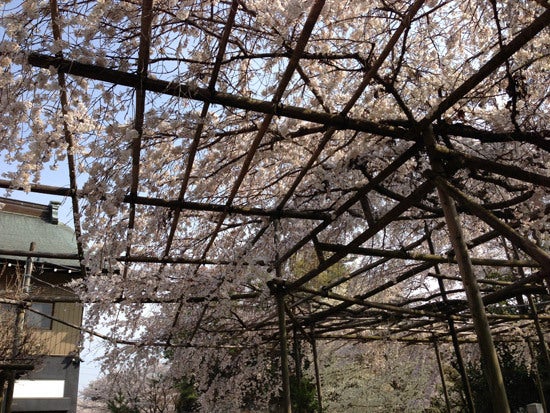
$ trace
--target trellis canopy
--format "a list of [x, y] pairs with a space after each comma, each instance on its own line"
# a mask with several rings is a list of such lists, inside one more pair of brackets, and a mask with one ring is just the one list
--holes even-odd
[[[546, 0], [438, 1], [425, 0], [325, 1], [76, 1], [6, 2], [1, 17], [0, 63], [2, 67], [0, 149], [5, 162], [15, 169], [4, 174], [1, 187], [70, 197], [84, 277], [81, 296], [107, 313], [112, 303], [127, 304], [127, 320], [141, 320], [141, 344], [182, 349], [233, 346], [245, 348], [266, 345], [281, 336], [280, 315], [307, 339], [387, 339], [416, 342], [448, 339], [450, 323], [458, 341], [479, 341], [483, 356], [491, 358], [492, 337], [517, 340], [517, 325], [525, 336], [534, 336], [533, 311], [531, 297], [546, 293], [543, 282], [550, 274], [548, 234], [549, 86], [550, 6]], [[41, 170], [55, 167], [66, 170], [66, 184], [41, 180]], [[140, 303], [158, 303], [155, 321], [142, 321]], [[119, 336], [112, 338], [128, 344], [133, 340]]]

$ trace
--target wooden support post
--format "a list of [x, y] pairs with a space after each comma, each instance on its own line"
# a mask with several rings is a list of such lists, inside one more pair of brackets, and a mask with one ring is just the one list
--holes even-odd
[[301, 346], [296, 334], [300, 331], [304, 338], [311, 344], [312, 348], [317, 393], [318, 405], [318, 413], [322, 413], [322, 404], [320, 380], [316, 340], [314, 336], [314, 328], [312, 325], [310, 334], [307, 332], [285, 304], [285, 312], [294, 326], [294, 344], [297, 369], [296, 367], [296, 376], [299, 383], [302, 377], [301, 364]]
[[298, 335], [298, 328], [295, 326], [293, 330], [293, 350], [295, 366], [295, 372], [296, 378], [298, 383], [300, 383], [302, 376], [302, 365], [301, 350], [300, 341]]
[[2, 371], [0, 371], [0, 413], [4, 413], [4, 405], [5, 395], [4, 391], [5, 387], [5, 373]]
[[539, 341], [539, 346], [542, 357], [547, 369], [550, 373], [550, 357], [547, 346], [545, 340], [544, 333], [541, 326], [540, 321], [535, 303], [531, 295], [528, 295], [528, 300], [530, 308], [531, 315], [533, 319]]
[[0, 378], [0, 413], [5, 413], [5, 407], [6, 395], [5, 386], [6, 380], [4, 376], [3, 376], [1, 377]]
[[[469, 413], [475, 413], [475, 408], [471, 388], [462, 357], [458, 338], [455, 326], [454, 321], [450, 315], [447, 319], [448, 324], [456, 359], [458, 370], [461, 377], [463, 391], [468, 408]], [[442, 277], [437, 278], [443, 301], [447, 303], [448, 299], [446, 290]], [[428, 230], [427, 225], [425, 225], [425, 231], [427, 235], [427, 241], [431, 255], [435, 253], [435, 249], [432, 241], [431, 234]], [[437, 263], [434, 267], [435, 273], [439, 276], [441, 272]]]
[[[539, 346], [542, 358], [545, 365], [545, 371], [550, 373], [550, 356], [541, 325], [536, 305], [531, 294], [527, 295], [529, 310], [533, 320], [539, 341]], [[520, 267], [518, 268], [518, 272], [521, 278], [525, 280], [526, 276], [524, 269]], [[514, 245], [512, 245], [513, 257], [519, 257], [518, 248]]]
[[[20, 352], [22, 347], [24, 330], [25, 330], [25, 308], [24, 304], [20, 304], [17, 309], [15, 324], [14, 339], [12, 349], [12, 356], [15, 360]], [[11, 408], [16, 375], [15, 371], [9, 371], [8, 373], [7, 386], [4, 403], [4, 413], [11, 413]], [[29, 256], [26, 262], [25, 271], [22, 282], [21, 289], [24, 295], [27, 296], [30, 294], [30, 286], [33, 269], [33, 259]], [[32, 252], [35, 250], [35, 243], [31, 241], [29, 251]]]
[[322, 413], [323, 409], [322, 406], [322, 396], [321, 391], [320, 374], [318, 362], [318, 356], [315, 336], [314, 335], [313, 327], [312, 326], [311, 337], [311, 342], [313, 358], [315, 374], [316, 386], [318, 402], [318, 413]]
[[2, 413], [11, 413], [11, 408], [13, 397], [14, 386], [15, 378], [15, 372], [12, 371], [8, 373], [7, 388], [6, 386], [5, 396], [3, 400], [3, 409]]
[[[543, 383], [547, 383], [550, 378], [550, 357], [543, 332], [535, 303], [531, 295], [527, 295], [530, 311], [536, 330], [539, 343], [539, 349], [544, 368], [541, 373], [538, 367], [536, 367], [537, 385], [539, 389], [541, 403], [545, 412], [548, 412]], [[536, 356], [532, 348], [532, 344], [529, 340], [528, 342], [535, 365], [537, 365]]]
[[469, 413], [475, 413], [475, 407], [471, 388], [462, 356], [459, 342], [455, 327], [454, 322], [450, 317], [448, 322], [452, 341], [458, 368], [461, 378], [464, 395], [468, 408]]
[[[527, 342], [534, 364], [538, 390], [541, 403], [545, 412], [548, 412], [544, 391], [543, 381], [544, 382], [548, 381], [550, 373], [550, 355], [546, 343], [543, 330], [541, 326], [539, 317], [535, 302], [531, 294], [527, 294], [528, 306], [528, 310], [533, 320], [539, 343], [539, 348], [540, 354], [544, 368], [542, 372], [542, 377], [538, 366], [536, 354], [534, 352], [531, 340], [527, 338]], [[519, 252], [517, 247], [512, 243], [512, 249], [513, 257], [519, 257]], [[526, 276], [524, 269], [520, 267], [518, 268], [518, 272], [521, 278], [525, 280]]]
[[[31, 290], [30, 288], [33, 269], [33, 258], [29, 256], [27, 259], [26, 263], [25, 272], [23, 280], [23, 293], [26, 295], [30, 294]], [[31, 241], [29, 251], [32, 252], [35, 250], [35, 243]]]
[[437, 175], [433, 178], [439, 191], [443, 191], [449, 198], [453, 198], [469, 211], [475, 215], [512, 242], [513, 245], [519, 247], [528, 255], [539, 263], [544, 271], [550, 270], [550, 254], [526, 237], [523, 236], [509, 225], [496, 217], [493, 213], [484, 208], [467, 195], [452, 185], [446, 180], [441, 177], [433, 168]]
[[438, 345], [437, 339], [434, 338], [433, 342], [434, 346], [434, 350], [436, 355], [436, 358], [440, 375], [443, 392], [448, 413], [451, 413], [451, 407], [447, 388], [444, 371], [441, 359], [441, 357]]
[[542, 382], [542, 380], [538, 366], [536, 353], [535, 353], [531, 339], [527, 337], [526, 341], [531, 355], [533, 369], [535, 373], [535, 377], [537, 386], [537, 390], [539, 395], [539, 399], [543, 407], [544, 412], [548, 412], [547, 408], [546, 399], [544, 393], [544, 388]]
[[454, 202], [446, 191], [446, 187], [439, 182], [444, 180], [440, 176], [445, 174], [441, 161], [434, 152], [435, 139], [431, 125], [426, 125], [423, 130], [423, 138], [429, 154], [432, 167], [436, 175], [437, 192], [443, 211], [449, 234], [467, 297], [468, 303], [479, 344], [483, 368], [489, 388], [489, 395], [491, 399], [493, 411], [497, 413], [510, 413], [510, 410], [498, 359], [481, 295], [473, 269]]
[[287, 336], [284, 303], [284, 293], [278, 289], [275, 293], [277, 303], [280, 349], [281, 370], [282, 378], [282, 412], [287, 413], [291, 413], [290, 385], [288, 359]]

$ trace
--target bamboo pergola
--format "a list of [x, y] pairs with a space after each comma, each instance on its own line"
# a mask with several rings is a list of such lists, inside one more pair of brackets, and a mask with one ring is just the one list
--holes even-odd
[[[92, 5], [50, 0], [49, 8], [41, 10], [35, 35], [47, 36], [43, 42], [30, 41], [18, 51], [26, 71], [59, 86], [50, 96], [63, 116], [57, 119], [66, 147], [68, 186], [47, 182], [24, 183], [27, 191], [71, 198], [82, 272], [90, 276], [82, 237], [108, 216], [124, 245], [100, 258], [121, 263], [122, 288], [111, 303], [156, 303], [174, 306], [172, 326], [179, 324], [184, 304], [204, 305], [186, 346], [206, 325], [207, 306], [225, 298], [260, 308], [268, 289], [273, 299], [261, 316], [243, 321], [236, 313], [233, 322], [243, 330], [261, 333], [265, 340], [281, 341], [284, 388], [289, 387], [285, 345], [286, 329], [295, 328], [306, 340], [390, 340], [421, 343], [444, 341], [479, 343], [495, 411], [509, 412], [493, 341], [513, 339], [510, 328], [518, 325], [547, 352], [544, 340], [548, 317], [536, 302], [546, 295], [550, 269], [547, 227], [530, 228], [536, 220], [548, 215], [549, 157], [548, 98], [521, 106], [520, 77], [533, 89], [547, 87], [548, 73], [534, 70], [535, 62], [548, 61], [548, 31], [550, 7], [546, 1], [526, 1], [517, 7], [532, 14], [513, 27], [503, 17], [498, 1], [485, 3], [496, 40], [470, 56], [457, 55], [452, 62], [457, 68], [455, 85], [429, 90], [428, 106], [411, 96], [429, 70], [414, 79], [405, 74], [410, 55], [423, 48], [444, 46], [437, 43], [409, 43], [454, 2], [397, 1], [383, 9], [376, 1], [346, 27], [325, 1], [304, 2], [305, 11], [296, 15], [288, 33], [254, 25], [268, 11], [242, 0], [190, 5], [187, 17], [176, 17], [179, 7], [163, 1], [121, 2], [131, 15], [118, 21], [106, 14], [97, 30], [105, 34], [88, 44], [108, 47], [101, 59], [83, 54], [72, 18], [94, 12]], [[132, 133], [110, 145], [110, 135], [123, 133], [106, 126], [89, 145], [68, 116], [76, 112], [72, 98], [87, 90], [90, 107], [117, 109], [106, 94], [123, 92], [131, 97], [119, 114], [107, 115], [106, 123], [130, 117]], [[128, 289], [136, 272], [145, 273], [153, 285], [169, 267], [183, 273], [178, 293], [152, 289], [138, 296]], [[261, 273], [264, 281], [253, 287], [248, 279], [222, 275], [217, 289], [203, 294], [186, 294], [186, 285], [206, 270], [222, 274]], [[371, 45], [367, 35], [356, 45], [345, 36], [381, 15], [389, 23]], [[478, 114], [490, 98], [498, 102], [509, 123], [500, 128]], [[104, 143], [106, 159], [115, 150], [125, 151], [101, 172], [99, 155], [84, 155], [81, 147]], [[180, 152], [165, 160], [165, 180], [154, 170], [169, 153], [162, 146], [169, 143]], [[331, 40], [322, 33], [331, 25], [342, 25], [342, 37]], [[83, 185], [78, 165], [88, 165], [89, 181], [98, 186]], [[377, 105], [393, 105], [394, 113], [370, 115]], [[123, 170], [127, 180], [107, 178], [107, 170]], [[188, 49], [176, 52], [173, 44], [187, 35]], [[0, 180], [1, 188], [20, 188], [18, 180]], [[342, 75], [334, 85], [326, 84], [327, 72]], [[167, 118], [156, 120], [150, 112], [161, 107]], [[492, 312], [494, 305], [512, 306], [511, 312]], [[175, 345], [172, 336], [149, 345]], [[232, 294], [220, 294], [223, 283], [232, 283]], [[307, 261], [305, 271], [294, 271], [296, 262]], [[28, 251], [4, 251], [9, 255], [31, 256]], [[49, 43], [63, 44], [55, 53], [47, 51]], [[109, 204], [119, 208], [107, 214], [100, 206]], [[197, 58], [200, 44], [211, 52]], [[173, 135], [161, 121], [173, 124]], [[225, 245], [232, 238], [232, 251]], [[151, 222], [159, 225], [155, 234]]]

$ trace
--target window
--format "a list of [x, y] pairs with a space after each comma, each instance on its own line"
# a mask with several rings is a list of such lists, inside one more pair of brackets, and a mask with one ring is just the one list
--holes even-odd
[[[49, 318], [33, 312], [28, 310], [26, 313], [26, 318], [27, 326], [34, 328], [48, 330], [52, 329], [52, 320]], [[31, 309], [39, 312], [48, 316], [53, 316], [53, 303], [35, 302], [31, 304]]]

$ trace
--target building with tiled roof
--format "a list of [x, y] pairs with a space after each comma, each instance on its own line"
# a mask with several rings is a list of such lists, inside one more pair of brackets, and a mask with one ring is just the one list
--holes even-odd
[[1, 335], [12, 340], [13, 346], [0, 350], [0, 381], [2, 393], [2, 412], [75, 412], [78, 392], [80, 329], [82, 318], [82, 307], [75, 295], [65, 284], [81, 274], [74, 231], [69, 227], [59, 222], [58, 215], [59, 204], [55, 202], [45, 205], [0, 198], [0, 299]]

